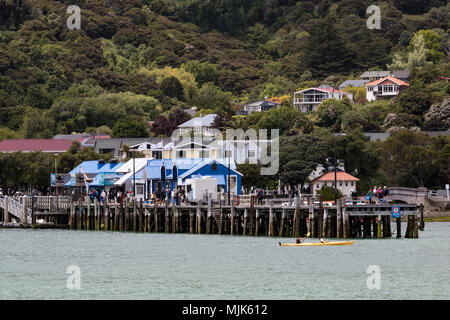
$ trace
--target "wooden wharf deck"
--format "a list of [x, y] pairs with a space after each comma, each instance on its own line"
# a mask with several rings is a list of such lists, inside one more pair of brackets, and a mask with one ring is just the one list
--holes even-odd
[[[76, 201], [68, 197], [63, 201], [55, 200], [59, 207], [50, 205], [50, 201], [34, 200], [31, 228], [40, 228], [39, 219], [43, 219], [47, 225], [52, 224], [56, 227], [82, 230], [181, 233], [258, 236], [329, 238], [392, 238], [391, 223], [395, 221], [397, 239], [401, 237], [401, 218], [392, 218], [392, 204], [375, 204], [349, 205], [339, 201], [335, 206], [325, 206], [309, 201], [309, 205], [296, 203], [295, 207], [272, 203], [259, 205], [253, 200], [248, 203], [235, 205], [233, 200], [231, 206], [210, 201], [206, 203], [193, 203], [177, 205], [167, 202], [160, 204], [151, 204], [127, 199], [122, 203], [111, 202], [105, 203], [85, 201]], [[407, 222], [405, 238], [418, 238], [418, 231], [423, 229], [423, 206], [407, 204], [395, 204], [400, 210], [401, 215]], [[44, 204], [41, 208], [36, 204]]]

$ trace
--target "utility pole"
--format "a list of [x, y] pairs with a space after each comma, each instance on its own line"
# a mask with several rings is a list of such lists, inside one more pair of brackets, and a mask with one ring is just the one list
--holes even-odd
[[333, 140], [334, 142], [334, 202], [336, 206], [337, 204], [337, 189], [336, 191], [337, 185], [337, 176], [336, 159], [336, 135]]
[[134, 151], [132, 151], [133, 165], [133, 199], [135, 196], [135, 162]]
[[230, 195], [230, 190], [231, 186], [230, 181], [230, 156], [228, 153], [228, 184], [227, 188], [228, 194], [228, 202], [229, 206], [231, 204]]
[[55, 197], [57, 194], [57, 188], [56, 184], [57, 176], [57, 154], [55, 154]]
[[334, 202], [336, 206], [337, 204], [337, 163], [336, 146], [336, 142], [337, 136], [346, 136], [346, 134], [344, 133], [337, 133], [333, 135], [334, 137], [333, 141], [334, 143]]

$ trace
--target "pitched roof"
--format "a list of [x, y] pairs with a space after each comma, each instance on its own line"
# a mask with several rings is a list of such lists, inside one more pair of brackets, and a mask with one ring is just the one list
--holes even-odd
[[4, 140], [0, 142], [0, 152], [14, 152], [18, 151], [27, 152], [39, 152], [37, 151], [45, 152], [66, 152], [72, 144], [72, 140], [60, 139], [22, 139], [18, 140]]
[[[339, 181], [359, 181], [359, 179], [343, 171], [337, 171], [336, 174], [336, 180]], [[312, 183], [318, 182], [319, 181], [334, 181], [335, 176], [334, 175], [334, 170], [333, 172], [329, 172], [313, 180]]]
[[406, 70], [396, 70], [398, 71], [393, 71], [392, 73], [393, 77], [398, 79], [399, 78], [409, 78], [410, 74], [410, 71]]
[[[187, 177], [201, 168], [213, 162], [215, 162], [224, 166], [227, 167], [227, 159], [218, 159], [204, 158], [203, 161], [202, 161], [192, 168], [179, 176], [179, 178], [183, 179]], [[237, 171], [235, 161], [231, 159], [230, 164], [230, 170], [242, 176], [244, 176], [239, 172]]]
[[338, 93], [346, 95], [351, 95], [351, 93], [345, 92], [340, 90], [324, 88], [310, 88], [296, 92], [296, 94], [300, 93], [304, 93], [304, 92], [312, 90], [316, 90], [326, 92]]
[[409, 86], [409, 84], [403, 81], [390, 76], [374, 81], [370, 82], [365, 84], [366, 88], [368, 86], [375, 86], [387, 80], [389, 80], [397, 84], [397, 85], [404, 86]]
[[350, 86], [355, 87], [361, 87], [366, 83], [370, 81], [366, 80], [347, 80], [343, 82], [343, 83], [339, 85], [339, 89], [343, 89]]
[[385, 77], [390, 75], [391, 73], [388, 71], [366, 71], [359, 77], [362, 78], [380, 77]]
[[244, 105], [246, 107], [254, 107], [262, 105], [280, 105], [280, 103], [275, 101], [267, 100], [259, 100], [261, 101], [250, 102]]
[[179, 125], [178, 128], [193, 127], [211, 127], [213, 122], [217, 115], [218, 114], [209, 114], [203, 117], [197, 117], [190, 120], [184, 123]]

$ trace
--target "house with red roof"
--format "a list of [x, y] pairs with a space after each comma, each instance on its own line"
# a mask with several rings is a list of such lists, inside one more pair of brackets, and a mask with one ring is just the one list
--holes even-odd
[[332, 88], [309, 88], [304, 90], [300, 91], [294, 93], [294, 106], [303, 112], [316, 111], [319, 105], [324, 101], [328, 99], [333, 99], [342, 100], [347, 97], [353, 103], [353, 94]]
[[[351, 191], [356, 191], [356, 184], [359, 180], [359, 179], [349, 174], [344, 171], [336, 171], [336, 180], [337, 184], [336, 189], [340, 191], [344, 196], [349, 195]], [[311, 182], [310, 186], [314, 196], [318, 194], [322, 187], [334, 187], [335, 177], [335, 172], [331, 171], [324, 174], [318, 177]]]
[[2, 140], [0, 143], [0, 152], [4, 153], [21, 152], [43, 152], [55, 154], [65, 153], [70, 147], [72, 143], [72, 140], [62, 139], [21, 139], [19, 140]]
[[389, 76], [376, 80], [365, 84], [366, 90], [366, 97], [367, 101], [373, 101], [381, 99], [390, 98], [398, 95], [400, 91], [409, 85], [409, 84], [399, 79]]

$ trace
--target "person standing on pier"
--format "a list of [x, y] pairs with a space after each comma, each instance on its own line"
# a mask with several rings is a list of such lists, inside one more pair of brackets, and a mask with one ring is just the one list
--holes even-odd
[[103, 203], [107, 201], [107, 194], [104, 188], [103, 190], [100, 197], [100, 202]]
[[257, 195], [258, 201], [258, 205], [262, 205], [263, 194], [262, 189], [258, 189]]

